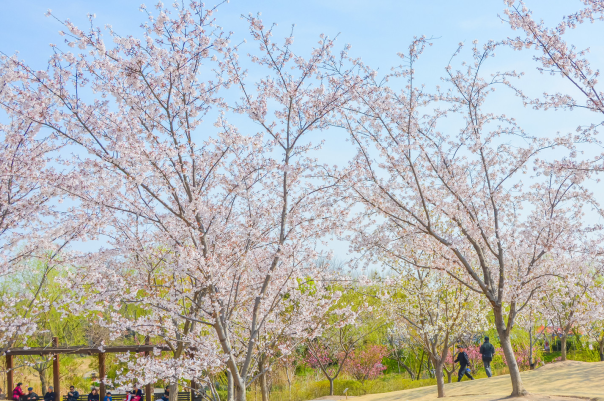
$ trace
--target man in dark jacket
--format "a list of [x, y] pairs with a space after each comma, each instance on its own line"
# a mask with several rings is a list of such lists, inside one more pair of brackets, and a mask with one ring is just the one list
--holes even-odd
[[38, 401], [40, 397], [34, 392], [32, 387], [29, 387], [28, 390], [28, 394], [26, 394], [25, 399], [28, 401]]
[[482, 357], [483, 364], [485, 368], [486, 373], [489, 378], [493, 376], [492, 375], [490, 364], [493, 358], [495, 351], [494, 346], [489, 342], [489, 338], [487, 335], [484, 342], [481, 346], [479, 351]]
[[76, 390], [75, 390], [74, 386], [70, 386], [70, 389], [67, 395], [67, 401], [78, 401], [79, 396], [79, 392]]
[[459, 351], [456, 358], [454, 362], [460, 364], [460, 368], [458, 372], [458, 382], [460, 382], [465, 374], [467, 376], [472, 380], [475, 380], [470, 373], [468, 367], [470, 364], [469, 358], [461, 345], [457, 345], [458, 351]]
[[49, 386], [48, 389], [48, 390], [44, 396], [44, 401], [55, 401], [55, 397], [56, 398], [53, 386]]

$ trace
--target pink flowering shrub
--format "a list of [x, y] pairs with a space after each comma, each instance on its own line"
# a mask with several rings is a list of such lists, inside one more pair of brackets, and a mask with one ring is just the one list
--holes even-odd
[[322, 364], [324, 368], [336, 364], [338, 360], [336, 356], [332, 355], [327, 347], [319, 347], [315, 353], [316, 355], [310, 352], [306, 356], [303, 361], [313, 369], [321, 368], [320, 367]]
[[357, 380], [363, 383], [366, 380], [374, 379], [381, 375], [387, 367], [382, 364], [382, 359], [389, 354], [387, 347], [382, 345], [373, 345], [364, 350], [352, 352], [348, 360], [345, 364], [344, 368], [346, 372]]
[[482, 363], [482, 357], [479, 351], [480, 350], [480, 346], [470, 346], [465, 349], [465, 351], [469, 358], [472, 367], [474, 367]]
[[[530, 368], [530, 350], [528, 345], [522, 344], [514, 346], [514, 353], [516, 357], [516, 360], [520, 370], [526, 370]], [[502, 357], [503, 362], [507, 365], [507, 362], [504, 354], [502, 348], [496, 348], [496, 353]], [[533, 361], [535, 364], [539, 362], [539, 358], [534, 349], [533, 356]]]

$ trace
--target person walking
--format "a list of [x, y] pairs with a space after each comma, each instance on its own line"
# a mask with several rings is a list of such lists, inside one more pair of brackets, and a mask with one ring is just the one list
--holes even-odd
[[53, 386], [49, 386], [47, 391], [44, 396], [44, 401], [55, 401], [55, 397], [56, 397]]
[[454, 363], [460, 363], [460, 368], [458, 372], [458, 382], [460, 382], [465, 374], [468, 377], [472, 380], [475, 380], [470, 373], [468, 367], [470, 364], [469, 358], [462, 345], [457, 346], [459, 352], [458, 353]]
[[492, 376], [491, 366], [490, 365], [492, 360], [495, 353], [494, 347], [489, 341], [489, 337], [485, 335], [484, 341], [479, 350], [482, 357], [482, 361], [488, 378], [491, 378]]

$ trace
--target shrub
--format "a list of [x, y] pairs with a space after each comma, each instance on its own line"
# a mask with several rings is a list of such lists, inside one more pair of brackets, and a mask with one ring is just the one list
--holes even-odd
[[382, 359], [388, 355], [387, 347], [380, 345], [370, 345], [367, 349], [359, 351], [352, 352], [347, 361], [344, 368], [347, 373], [362, 383], [369, 379], [374, 379], [381, 375], [387, 367], [382, 364]]

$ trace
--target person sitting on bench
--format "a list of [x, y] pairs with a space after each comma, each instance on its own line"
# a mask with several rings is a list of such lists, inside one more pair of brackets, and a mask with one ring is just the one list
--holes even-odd
[[67, 395], [67, 401], [78, 401], [79, 396], [79, 392], [77, 390], [76, 391], [74, 386], [70, 386], [70, 389]]
[[128, 397], [126, 401], [141, 401], [142, 397], [142, 390], [137, 388], [137, 387], [136, 383], [133, 387], [133, 389], [128, 395]]
[[32, 387], [29, 387], [28, 389], [28, 393], [25, 397], [25, 400], [30, 401], [37, 401], [41, 398], [34, 392]]
[[88, 396], [88, 401], [99, 401], [99, 395], [97, 389], [93, 387], [90, 394]]
[[169, 401], [169, 395], [170, 391], [169, 386], [166, 386], [164, 392], [163, 396], [161, 398], [162, 401]]
[[44, 396], [44, 401], [55, 401], [55, 394], [53, 386], [49, 386], [47, 391]]

